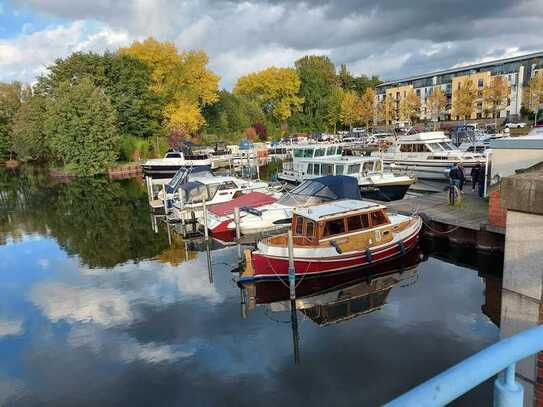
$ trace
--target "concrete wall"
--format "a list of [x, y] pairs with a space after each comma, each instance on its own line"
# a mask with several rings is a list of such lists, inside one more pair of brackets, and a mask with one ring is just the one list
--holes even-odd
[[[543, 247], [541, 241], [543, 226], [543, 216], [513, 211], [508, 210], [504, 259], [503, 283], [500, 334], [504, 338], [537, 325], [541, 323], [540, 314], [543, 290]], [[543, 377], [538, 378], [537, 356], [535, 355], [522, 360], [517, 366], [518, 376], [525, 388], [526, 396], [526, 406], [533, 406], [536, 389], [539, 395], [542, 386], [538, 383]]]

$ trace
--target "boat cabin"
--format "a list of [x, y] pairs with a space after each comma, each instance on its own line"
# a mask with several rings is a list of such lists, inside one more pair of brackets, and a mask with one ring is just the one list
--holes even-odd
[[347, 158], [334, 160], [322, 160], [318, 162], [308, 163], [305, 169], [305, 173], [310, 176], [342, 175], [355, 176], [362, 175], [364, 176], [370, 173], [380, 173], [383, 167], [382, 160], [378, 158], [362, 157], [351, 157]]
[[295, 159], [306, 158], [304, 159], [310, 158], [333, 157], [341, 157], [344, 148], [340, 145], [308, 145], [306, 146], [293, 149], [293, 158]]
[[292, 229], [295, 246], [328, 246], [337, 242], [343, 244], [348, 240], [354, 245], [363, 241], [367, 244], [385, 242], [392, 239], [391, 224], [383, 205], [370, 202], [353, 200], [342, 200], [304, 208], [298, 208], [293, 212]]

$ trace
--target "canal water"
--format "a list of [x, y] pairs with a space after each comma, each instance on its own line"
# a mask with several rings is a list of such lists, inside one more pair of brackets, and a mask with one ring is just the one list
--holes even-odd
[[[44, 173], [25, 167], [17, 170], [0, 169], [0, 406], [270, 406], [275, 405], [378, 406], [498, 339], [501, 263], [497, 256], [481, 256], [468, 250], [443, 247], [440, 242], [428, 242], [404, 262], [376, 271], [372, 276], [357, 275], [304, 282], [299, 287], [298, 312], [291, 316], [286, 288], [278, 283], [240, 288], [236, 283], [237, 248], [215, 248], [210, 252], [212, 272], [207, 269], [208, 259], [202, 245], [184, 242], [174, 234], [170, 239], [163, 225], [154, 233], [143, 185], [135, 180], [110, 182], [104, 179], [77, 179], [67, 183], [51, 181]], [[457, 401], [454, 405], [490, 405], [492, 388], [489, 381]]]

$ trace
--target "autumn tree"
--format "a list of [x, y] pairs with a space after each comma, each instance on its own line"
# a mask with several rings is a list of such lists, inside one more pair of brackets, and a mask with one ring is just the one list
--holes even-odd
[[327, 125], [327, 128], [333, 130], [334, 133], [336, 133], [337, 127], [337, 123], [340, 122], [341, 116], [342, 103], [344, 92], [342, 88], [336, 85], [327, 97], [326, 106], [327, 104], [327, 109], [324, 115], [324, 118]]
[[421, 105], [420, 98], [416, 95], [415, 90], [411, 88], [407, 92], [405, 96], [401, 99], [399, 108], [400, 120], [405, 121], [412, 123], [416, 118], [419, 114]]
[[268, 137], [267, 130], [266, 126], [262, 123], [260, 122], [256, 122], [251, 126], [255, 131], [260, 141], [266, 141]]
[[510, 94], [511, 88], [504, 76], [499, 75], [491, 78], [488, 84], [483, 89], [483, 102], [487, 109], [495, 120], [495, 127], [497, 127], [497, 118], [499, 112], [507, 107], [508, 98]]
[[353, 124], [361, 121], [361, 117], [360, 100], [359, 96], [353, 91], [348, 91], [344, 93], [341, 103], [341, 108], [340, 119], [343, 124], [349, 126], [349, 130], [352, 131]]
[[477, 90], [474, 81], [469, 78], [461, 83], [459, 87], [453, 90], [453, 109], [455, 113], [463, 119], [465, 124], [466, 119], [470, 118], [473, 113], [475, 109]]
[[160, 42], [151, 37], [141, 42], [136, 41], [127, 48], [121, 48], [118, 52], [122, 55], [130, 55], [143, 61], [150, 69], [152, 82], [151, 89], [165, 101], [164, 116], [164, 126], [168, 131], [177, 130], [188, 131], [192, 134], [196, 133], [205, 122], [202, 109], [218, 100], [218, 83], [220, 78], [207, 67], [209, 61], [206, 53], [202, 50], [178, 52], [174, 42]]
[[252, 97], [256, 99], [265, 113], [271, 114], [274, 119], [280, 122], [285, 123], [287, 119], [291, 117], [294, 112], [300, 111], [304, 100], [299, 94], [301, 82], [295, 69], [291, 68], [283, 68], [271, 67], [261, 71], [246, 75], [239, 78], [234, 88], [234, 94]]
[[48, 102], [44, 124], [44, 131], [51, 151], [55, 159], [66, 164], [83, 175], [94, 175], [102, 172], [114, 163], [118, 154], [120, 138], [116, 123], [116, 113], [110, 99], [101, 88], [96, 87], [89, 78], [84, 78], [74, 84], [66, 81], [60, 84]]
[[244, 134], [245, 138], [253, 142], [256, 140], [257, 135], [256, 131], [253, 127], [249, 127], [245, 129]]
[[526, 94], [526, 99], [529, 110], [530, 108], [534, 113], [534, 125], [537, 125], [538, 117], [538, 112], [540, 108], [543, 104], [543, 72], [537, 72], [530, 80], [526, 88], [527, 96]]
[[441, 87], [436, 87], [432, 89], [432, 93], [427, 99], [427, 107], [430, 112], [431, 117], [434, 124], [434, 130], [436, 129], [437, 123], [439, 120], [440, 115], [446, 112], [447, 104], [447, 98], [443, 91], [442, 91]]
[[367, 88], [366, 90], [360, 99], [360, 116], [361, 120], [365, 123], [366, 129], [370, 129], [369, 128], [371, 122], [372, 124], [375, 117], [375, 112], [376, 96], [375, 91], [371, 88]]
[[384, 122], [386, 131], [388, 131], [388, 126], [395, 118], [395, 105], [393, 99], [390, 97], [385, 97], [378, 105], [377, 109], [378, 117], [380, 121]]

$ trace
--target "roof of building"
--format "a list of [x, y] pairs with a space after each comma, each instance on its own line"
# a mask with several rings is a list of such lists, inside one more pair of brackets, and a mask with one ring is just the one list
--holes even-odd
[[335, 201], [305, 208], [298, 208], [294, 210], [294, 213], [317, 222], [326, 218], [347, 214], [349, 212], [359, 211], [371, 208], [385, 208], [384, 206], [373, 202], [367, 201], [346, 199], [346, 200]]
[[536, 52], [519, 56], [489, 61], [475, 64], [460, 66], [438, 71], [415, 75], [399, 79], [386, 81], [378, 85], [377, 87], [383, 87], [420, 79], [436, 76], [449, 74], [473, 69], [490, 67], [499, 64], [522, 61], [526, 59], [543, 57], [543, 51]]

